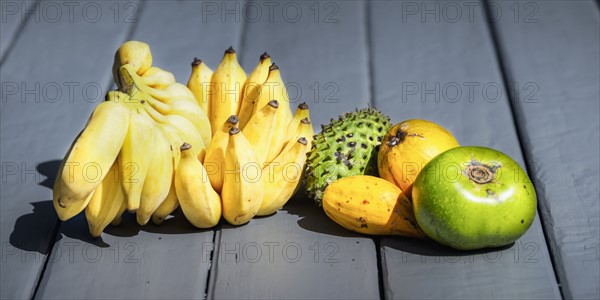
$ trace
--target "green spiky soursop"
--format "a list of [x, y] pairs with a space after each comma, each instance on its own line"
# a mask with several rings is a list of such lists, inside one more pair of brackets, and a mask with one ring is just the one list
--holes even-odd
[[338, 120], [331, 120], [330, 125], [322, 125], [322, 131], [314, 137], [312, 148], [308, 154], [305, 177], [305, 185], [308, 196], [320, 206], [325, 188], [331, 183], [341, 178], [354, 175], [378, 175], [377, 160], [379, 146], [384, 136], [391, 126], [389, 118], [376, 109], [367, 108], [340, 116]]

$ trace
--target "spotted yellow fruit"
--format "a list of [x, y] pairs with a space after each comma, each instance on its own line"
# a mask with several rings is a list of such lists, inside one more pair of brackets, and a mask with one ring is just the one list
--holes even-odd
[[343, 178], [330, 184], [325, 190], [322, 203], [326, 214], [334, 221], [348, 230], [371, 235], [395, 235], [424, 238], [426, 236], [421, 230], [416, 222], [411, 201], [404, 195], [400, 189], [393, 184], [383, 179], [366, 175], [357, 175]]

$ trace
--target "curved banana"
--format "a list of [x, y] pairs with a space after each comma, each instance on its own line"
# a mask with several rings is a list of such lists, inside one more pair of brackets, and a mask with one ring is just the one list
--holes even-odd
[[300, 122], [297, 127], [295, 132], [291, 134], [289, 141], [285, 141], [284, 148], [281, 153], [288, 151], [292, 147], [293, 147], [300, 137], [304, 137], [307, 141], [307, 150], [312, 146], [312, 142], [314, 134], [314, 131], [310, 122], [308, 118], [303, 118]]
[[203, 161], [203, 165], [207, 171], [211, 185], [216, 192], [221, 193], [223, 184], [223, 177], [225, 162], [225, 154], [229, 139], [229, 133], [230, 129], [237, 126], [239, 120], [236, 115], [232, 115], [220, 126], [220, 130], [215, 133], [211, 142], [208, 146], [205, 157]]
[[267, 78], [269, 71], [269, 67], [271, 64], [271, 59], [267, 52], [264, 52], [260, 57], [259, 63], [248, 77], [244, 85], [241, 105], [239, 111], [238, 116], [240, 121], [239, 126], [242, 130], [244, 128], [254, 112], [255, 101], [258, 101], [262, 85]]
[[122, 205], [125, 201], [125, 197], [119, 177], [119, 170], [118, 162], [115, 162], [111, 168], [108, 175], [103, 180], [101, 184], [97, 187], [91, 200], [85, 210], [86, 218], [88, 222], [89, 231], [93, 237], [99, 237], [103, 231], [114, 219], [117, 215]]
[[129, 119], [129, 128], [119, 156], [119, 163], [123, 188], [126, 196], [127, 208], [130, 211], [136, 211], [140, 206], [140, 200], [142, 191], [149, 167], [154, 156], [155, 134], [155, 122], [147, 115], [145, 111], [136, 110], [132, 110]]
[[261, 167], [256, 163], [256, 159], [252, 147], [241, 131], [237, 127], [230, 128], [229, 139], [225, 155], [225, 173], [223, 187], [221, 194], [223, 209], [223, 216], [231, 225], [240, 225], [249, 222], [256, 214], [260, 208], [264, 192], [264, 186], [262, 180]]
[[59, 167], [58, 171], [58, 175], [55, 179], [53, 186], [53, 205], [56, 211], [58, 216], [61, 221], [65, 221], [77, 215], [82, 211], [83, 211], [88, 204], [94, 192], [93, 190], [88, 196], [83, 199], [76, 201], [66, 206], [59, 204], [58, 199], [60, 198], [61, 190], [61, 182], [58, 177], [63, 172], [64, 166], [66, 159], [69, 155], [73, 147], [74, 143], [69, 147]]
[[176, 83], [174, 75], [170, 72], [169, 72], [157, 67], [151, 67], [140, 76], [143, 80], [144, 84], [152, 88], [157, 89], [164, 89], [170, 85]]
[[155, 225], [159, 225], [163, 223], [166, 218], [174, 212], [179, 206], [179, 201], [177, 197], [175, 187], [174, 178], [169, 191], [169, 192], [166, 198], [155, 211], [152, 215], [151, 220]]
[[225, 53], [219, 65], [213, 74], [211, 80], [213, 84], [213, 90], [210, 96], [210, 122], [213, 135], [217, 130], [231, 115], [237, 115], [241, 100], [243, 86], [247, 78], [245, 72], [238, 63], [235, 51], [230, 47]]
[[211, 78], [214, 72], [201, 60], [195, 57], [194, 60], [191, 65], [192, 65], [192, 71], [187, 83], [187, 87], [191, 90], [194, 95], [197, 102], [202, 109], [206, 112], [210, 112], [210, 106], [209, 97], [212, 93], [211, 82]]
[[[75, 202], [67, 206], [61, 206], [58, 201], [60, 196], [61, 186], [59, 179], [55, 179], [53, 190], [53, 205], [56, 211], [58, 216], [61, 221], [65, 221], [77, 215], [85, 209], [89, 203], [95, 191], [93, 191], [87, 196], [79, 201], [75, 201]], [[64, 159], [59, 168], [59, 173], [60, 175], [64, 166]]]
[[134, 71], [139, 75], [143, 74], [152, 66], [152, 57], [149, 45], [145, 43], [137, 41], [127, 41], [119, 47], [115, 54], [115, 56], [112, 70], [115, 82], [121, 87], [119, 76], [119, 68], [124, 65], [128, 64], [132, 65]]
[[112, 220], [111, 225], [114, 226], [118, 226], [121, 224], [123, 215], [127, 209], [127, 204], [126, 199], [123, 200], [126, 200], [122, 202], [121, 206], [114, 219]]
[[185, 142], [181, 147], [182, 157], [175, 176], [175, 188], [176, 194], [183, 212], [186, 217], [195, 227], [202, 228], [209, 228], [215, 226], [219, 221], [222, 210], [220, 197], [212, 188], [207, 176], [205, 169], [190, 149], [192, 146]]
[[166, 116], [171, 115], [178, 115], [184, 117], [194, 125], [197, 132], [199, 132], [202, 137], [204, 144], [209, 144], [212, 138], [211, 125], [208, 117], [206, 113], [200, 108], [196, 102], [189, 101], [184, 99], [176, 100], [169, 104], [166, 110], [162, 107], [155, 107], [158, 112]]
[[255, 106], [255, 112], [267, 103], [273, 99], [279, 100], [279, 107], [274, 128], [273, 137], [270, 142], [266, 161], [269, 162], [273, 160], [281, 151], [286, 140], [287, 136], [285, 136], [288, 125], [293, 118], [289, 105], [289, 97], [280, 73], [279, 67], [273, 63], [269, 68], [269, 74], [261, 89], [259, 100], [257, 103], [258, 107]]
[[175, 115], [167, 115], [166, 117], [169, 123], [178, 130], [180, 135], [183, 139], [183, 141], [186, 141], [192, 145], [193, 145], [195, 154], [199, 157], [200, 160], [203, 160], [206, 153], [206, 147], [201, 135], [196, 129], [196, 127], [187, 119], [179, 115], [173, 114]]
[[175, 177], [181, 156], [180, 145], [184, 144], [184, 141], [179, 132], [174, 126], [166, 125], [163, 128], [168, 139], [169, 139], [172, 151], [173, 172], [171, 184], [169, 192], [166, 198], [152, 214], [152, 222], [157, 225], [161, 224], [166, 218], [168, 216], [180, 206], [176, 195], [175, 186]]
[[65, 166], [56, 179], [61, 185], [61, 192], [58, 201], [60, 205], [67, 206], [86, 198], [100, 183], [107, 173], [118, 155], [128, 130], [129, 112], [122, 105], [112, 100], [115, 93], [108, 94], [109, 100], [98, 105], [90, 117], [86, 126], [75, 141], [71, 150], [65, 160]]
[[172, 110], [167, 114], [176, 114], [182, 116], [186, 118], [192, 122], [202, 137], [205, 145], [210, 144], [212, 137], [211, 124], [209, 120], [208, 115], [194, 102], [190, 102], [182, 100], [178, 100], [171, 104]]
[[150, 219], [154, 212], [166, 198], [170, 190], [173, 174], [173, 166], [172, 151], [174, 151], [162, 128], [155, 126], [155, 135], [154, 154], [150, 163], [141, 193], [140, 204], [139, 208], [136, 212], [136, 219], [139, 225], [145, 225]]
[[[140, 83], [141, 79], [132, 70], [131, 65], [123, 65], [120, 69], [123, 88], [131, 93], [129, 105], [137, 111], [145, 110], [156, 122], [163, 123], [173, 123], [168, 120], [170, 116], [176, 115], [187, 119], [195, 128], [193, 129], [185, 128], [183, 136], [187, 139], [190, 135], [200, 134], [204, 144], [210, 143], [211, 138], [210, 123], [206, 114], [197, 104], [187, 87], [179, 84], [173, 85], [179, 90], [186, 90], [181, 93], [188, 93], [192, 96], [173, 100], [164, 95], [169, 103], [165, 103], [156, 99], [144, 91], [153, 92], [148, 87]], [[201, 149], [200, 143], [195, 143], [199, 145], [194, 149]], [[189, 140], [191, 142], [197, 141], [195, 139]]]
[[263, 169], [263, 176], [267, 176], [263, 179], [264, 185], [264, 197], [257, 215], [262, 216], [272, 214], [284, 205], [294, 194], [302, 176], [306, 159], [307, 145], [308, 141], [304, 137], [300, 137], [289, 150], [281, 153], [273, 162]]
[[256, 163], [262, 168], [267, 156], [269, 149], [268, 149], [276, 121], [276, 116], [278, 109], [278, 100], [271, 100], [268, 104], [253, 115], [246, 126], [242, 131], [253, 149], [256, 157]]
[[[297, 129], [300, 123], [304, 118], [308, 118], [308, 122], [310, 119], [309, 108], [306, 102], [302, 102], [304, 103], [299, 104], [293, 117], [293, 118], [287, 126], [285, 137], [291, 137], [295, 135], [297, 131]], [[296, 141], [297, 139], [293, 140]]]
[[194, 94], [184, 85], [180, 83], [175, 82], [161, 89], [159, 89], [148, 87], [141, 88], [141, 90], [145, 92], [152, 97], [166, 104], [170, 104], [177, 100], [186, 100], [191, 102], [197, 104]]

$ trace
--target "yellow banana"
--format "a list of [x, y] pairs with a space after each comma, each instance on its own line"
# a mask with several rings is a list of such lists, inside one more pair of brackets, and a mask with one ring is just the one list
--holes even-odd
[[170, 104], [178, 100], [186, 100], [197, 104], [194, 94], [184, 85], [180, 83], [175, 82], [161, 89], [157, 89], [149, 87], [140, 88], [145, 92], [152, 97], [166, 104]]
[[181, 147], [182, 157], [175, 176], [175, 188], [176, 194], [183, 212], [186, 217], [195, 227], [202, 228], [209, 228], [215, 226], [219, 221], [222, 210], [220, 197], [212, 188], [207, 176], [205, 169], [195, 155], [190, 151], [191, 145], [185, 142]]
[[[61, 190], [61, 182], [58, 177], [54, 180], [53, 189], [53, 205], [55, 209], [60, 220], [65, 221], [77, 215], [82, 211], [83, 211], [88, 204], [94, 192], [93, 190], [88, 196], [83, 199], [76, 201], [74, 201], [70, 204], [66, 206], [59, 204], [58, 199], [60, 198]], [[61, 173], [62, 174], [66, 160], [70, 153], [73, 147], [74, 142], [69, 148], [62, 161], [59, 167], [58, 171], [59, 177]]]
[[267, 78], [269, 71], [269, 67], [271, 64], [270, 56], [265, 52], [260, 56], [260, 60], [258, 64], [247, 79], [244, 85], [241, 105], [239, 111], [238, 116], [240, 121], [239, 128], [243, 129], [254, 113], [255, 102], [258, 101], [261, 88]]
[[165, 133], [170, 141], [172, 152], [173, 171], [172, 180], [169, 192], [166, 198], [155, 211], [152, 216], [153, 223], [157, 225], [161, 224], [172, 212], [176, 210], [179, 205], [175, 189], [175, 176], [181, 157], [180, 146], [185, 142], [177, 129], [169, 124], [163, 127]]
[[55, 180], [53, 191], [53, 205], [56, 211], [58, 216], [61, 221], [65, 221], [77, 215], [87, 207], [95, 191], [93, 191], [85, 198], [70, 205], [66, 206], [62, 206], [58, 203], [58, 199], [60, 195], [60, 184], [58, 180]]
[[[119, 210], [114, 219], [112, 220], [111, 225], [114, 226], [118, 226], [120, 225], [122, 221], [122, 217], [125, 212], [127, 208], [127, 202], [125, 201], [123, 201]], [[126, 200], [125, 198], [124, 200]]]
[[312, 146], [312, 142], [314, 131], [310, 122], [308, 118], [303, 118], [300, 122], [297, 127], [295, 132], [290, 135], [290, 139], [284, 143], [284, 148], [281, 153], [288, 151], [292, 147], [293, 147], [300, 137], [305, 137], [307, 141], [307, 150]]
[[129, 119], [129, 129], [121, 150], [119, 157], [119, 163], [121, 174], [123, 188], [127, 199], [127, 210], [134, 211], [138, 209], [140, 205], [140, 199], [145, 178], [154, 155], [155, 135], [155, 122], [147, 115], [145, 111], [136, 110], [132, 110]]
[[166, 198], [170, 190], [173, 174], [173, 165], [172, 152], [174, 150], [161, 127], [155, 126], [155, 137], [154, 152], [144, 183], [142, 190], [139, 209], [136, 212], [136, 217], [138, 224], [145, 225], [150, 219], [154, 212]]
[[256, 163], [256, 159], [252, 147], [241, 131], [237, 127], [230, 128], [229, 140], [225, 154], [225, 173], [223, 187], [221, 194], [223, 209], [223, 216], [231, 225], [240, 225], [249, 222], [256, 214], [260, 208], [264, 192], [264, 188], [262, 180], [261, 167]]
[[271, 100], [268, 104], [253, 115], [246, 126], [242, 131], [253, 149], [256, 157], [256, 163], [262, 168], [264, 163], [265, 163], [272, 134], [276, 120], [276, 116], [278, 109], [278, 100]]
[[134, 71], [139, 75], [143, 74], [152, 66], [152, 57], [149, 45], [145, 43], [137, 41], [127, 41], [119, 47], [115, 55], [113, 66], [113, 73], [115, 82], [121, 87], [119, 77], [119, 68], [124, 65], [129, 64], [132, 66]]
[[269, 68], [269, 73], [267, 79], [263, 84], [260, 93], [259, 101], [257, 103], [258, 107], [255, 107], [255, 112], [267, 103], [273, 99], [278, 100], [279, 104], [273, 135], [269, 145], [269, 150], [266, 161], [269, 162], [273, 160], [281, 151], [285, 142], [287, 137], [285, 136], [288, 124], [290, 123], [293, 118], [289, 105], [289, 97], [280, 73], [279, 67], [273, 63]]
[[121, 89], [131, 94], [130, 96], [132, 104], [137, 110], [140, 105], [155, 119], [161, 118], [161, 115], [179, 115], [185, 117], [194, 125], [201, 135], [205, 144], [209, 144], [211, 139], [212, 133], [210, 127], [210, 122], [206, 112], [202, 110], [196, 102], [193, 94], [187, 87], [178, 83], [169, 85], [165, 90], [152, 89], [145, 85], [142, 78], [135, 74], [131, 65], [125, 65], [119, 68], [120, 73]]
[[155, 225], [159, 225], [163, 223], [166, 218], [176, 210], [179, 206], [179, 201], [177, 197], [175, 188], [174, 178], [169, 191], [169, 192], [166, 198], [160, 205], [152, 215], [151, 220]]
[[[287, 126], [286, 132], [285, 136], [290, 140], [285, 141], [284, 143], [282, 152], [286, 151], [292, 145], [297, 141], [299, 137], [304, 137], [308, 140], [307, 149], [311, 149], [314, 132], [310, 120], [309, 108], [306, 102], [302, 102], [304, 103], [299, 104], [293, 118]], [[304, 124], [308, 124], [310, 126], [302, 125]]]
[[178, 115], [184, 117], [194, 125], [195, 129], [202, 137], [204, 144], [209, 144], [212, 138], [211, 125], [207, 114], [200, 108], [196, 102], [189, 101], [185, 99], [181, 99], [172, 102], [165, 107], [157, 106], [155, 108], [160, 114], [168, 116], [169, 115]]
[[163, 89], [167, 87], [172, 84], [176, 83], [174, 75], [170, 72], [169, 72], [157, 67], [151, 67], [140, 76], [143, 80], [144, 84], [152, 88], [157, 89]]
[[211, 142], [206, 151], [206, 155], [204, 159], [203, 164], [208, 174], [211, 185], [216, 192], [221, 193], [223, 185], [223, 178], [225, 162], [225, 154], [229, 139], [229, 133], [230, 129], [237, 126], [239, 120], [236, 115], [232, 115], [219, 127], [220, 129], [215, 133]]
[[206, 113], [210, 112], [209, 104], [209, 96], [212, 92], [211, 84], [211, 78], [214, 72], [201, 60], [195, 57], [194, 60], [191, 65], [192, 65], [192, 71], [190, 77], [188, 81], [187, 86], [193, 93], [197, 102], [200, 106]]
[[[290, 137], [294, 136], [297, 132], [298, 127], [302, 119], [307, 118], [310, 122], [309, 108], [306, 102], [302, 102], [304, 103], [299, 104], [293, 118], [287, 126], [285, 137]], [[295, 138], [294, 142], [297, 140]]]
[[125, 197], [119, 177], [119, 170], [118, 162], [115, 162], [111, 168], [108, 175], [103, 180], [101, 184], [97, 187], [91, 200], [85, 210], [86, 218], [88, 222], [89, 231], [93, 237], [99, 237], [104, 229], [112, 222], [117, 215], [123, 203], [125, 203]]
[[167, 115], [166, 117], [169, 123], [178, 130], [183, 140], [193, 145], [195, 154], [199, 157], [200, 160], [203, 160], [206, 152], [205, 148], [206, 148], [205, 144], [203, 141], [202, 137], [193, 124], [187, 119], [179, 115]]
[[115, 93], [109, 93], [108, 100], [98, 105], [90, 117], [86, 126], [75, 141], [71, 150], [65, 160], [65, 166], [56, 179], [61, 183], [61, 192], [58, 201], [60, 205], [67, 206], [86, 198], [100, 183], [116, 159], [123, 144], [128, 128], [129, 113], [124, 106], [114, 101]]
[[213, 134], [218, 130], [219, 126], [225, 122], [230, 115], [237, 115], [241, 100], [243, 86], [247, 78], [245, 72], [238, 63], [235, 51], [230, 47], [225, 53], [219, 65], [213, 74], [211, 80], [213, 84], [213, 90], [210, 96], [210, 122]]
[[273, 162], [263, 169], [264, 197], [257, 215], [262, 216], [272, 214], [284, 205], [291, 197], [294, 194], [302, 176], [306, 159], [307, 141], [305, 137], [300, 137], [289, 150], [281, 153]]
[[182, 116], [186, 118], [192, 122], [202, 137], [205, 145], [210, 144], [212, 137], [211, 124], [205, 111], [204, 111], [194, 102], [190, 102], [182, 100], [178, 100], [171, 104], [172, 110], [167, 114], [176, 114]]

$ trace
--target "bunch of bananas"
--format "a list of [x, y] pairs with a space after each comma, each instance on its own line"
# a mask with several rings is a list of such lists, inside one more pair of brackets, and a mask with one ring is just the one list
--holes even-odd
[[261, 56], [259, 64], [248, 77], [238, 63], [235, 52], [231, 47], [226, 51], [220, 64], [214, 72], [197, 58], [192, 64], [192, 73], [186, 86], [176, 82], [173, 74], [152, 65], [152, 56], [148, 44], [129, 40], [116, 51], [112, 74], [119, 90], [108, 92], [105, 100], [95, 108], [86, 125], [70, 147], [61, 164], [54, 184], [53, 203], [59, 217], [63, 221], [71, 218], [84, 210], [91, 234], [97, 238], [109, 224], [118, 225], [125, 211], [135, 212], [138, 224], [145, 225], [151, 220], [158, 225], [180, 206], [186, 218], [197, 228], [215, 227], [222, 215], [232, 225], [246, 224], [253, 216], [272, 214], [284, 205], [297, 190], [314, 133], [306, 103], [301, 104], [293, 116], [289, 106], [289, 99], [278, 68], [266, 53]]

